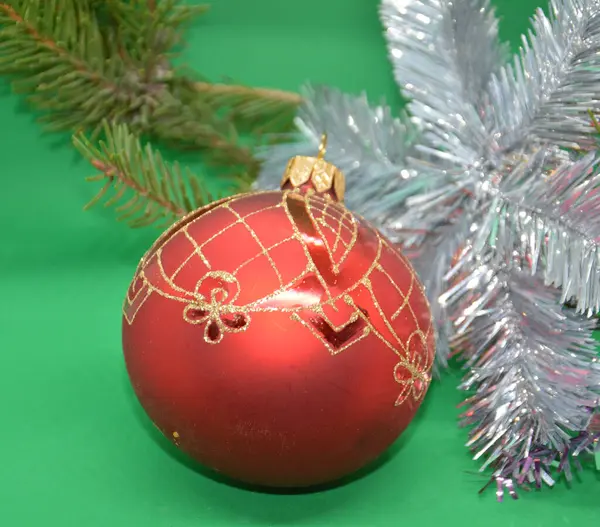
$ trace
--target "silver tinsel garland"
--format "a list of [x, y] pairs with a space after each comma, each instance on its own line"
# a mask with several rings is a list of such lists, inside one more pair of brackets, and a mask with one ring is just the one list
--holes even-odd
[[[540, 9], [533, 18], [533, 29], [511, 62], [506, 47], [498, 42], [497, 21], [488, 0], [382, 0], [380, 11], [395, 77], [404, 96], [408, 98], [407, 114], [394, 118], [387, 107], [371, 107], [365, 96], [355, 98], [327, 88], [306, 88], [305, 103], [297, 115], [298, 141], [266, 150], [258, 187], [275, 188], [288, 159], [294, 155], [315, 153], [322, 132], [328, 133], [328, 158], [347, 174], [347, 206], [373, 222], [409, 256], [426, 288], [437, 323], [438, 353], [435, 372], [441, 373], [452, 354], [463, 357], [467, 373], [460, 388], [470, 391], [462, 423], [470, 428], [469, 448], [492, 470], [500, 500], [506, 488], [514, 498], [518, 485], [555, 483], [551, 473], [557, 470], [570, 478], [579, 453], [595, 450], [599, 435], [589, 426], [600, 404], [600, 373], [590, 316], [600, 311], [600, 161], [596, 135], [588, 112], [600, 110], [600, 0], [552, 0], [549, 18]], [[565, 301], [576, 302], [576, 310], [564, 308]]]

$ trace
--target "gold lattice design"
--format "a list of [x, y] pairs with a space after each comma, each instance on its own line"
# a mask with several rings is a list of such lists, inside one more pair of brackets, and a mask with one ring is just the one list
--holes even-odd
[[[421, 302], [427, 302], [421, 285], [408, 262], [373, 229], [377, 244], [375, 256], [362, 276], [343, 291], [332, 291], [323, 266], [318, 265], [305, 238], [305, 232], [299, 228], [297, 210], [305, 211], [310, 224], [321, 241], [329, 260], [328, 272], [338, 273], [356, 245], [359, 234], [359, 220], [342, 205], [318, 194], [303, 194], [293, 189], [280, 192], [259, 192], [254, 194], [281, 196], [274, 204], [244, 215], [235, 208], [236, 203], [249, 194], [223, 200], [189, 215], [158, 239], [140, 263], [124, 304], [124, 316], [130, 325], [144, 303], [153, 293], [184, 304], [183, 317], [187, 322], [204, 326], [204, 338], [208, 344], [217, 344], [226, 334], [244, 331], [250, 326], [251, 314], [270, 311], [287, 312], [293, 320], [305, 327], [333, 355], [340, 354], [371, 334], [379, 339], [399, 359], [392, 374], [402, 390], [395, 404], [401, 405], [409, 396], [418, 401], [422, 398], [430, 382], [430, 371], [434, 354], [431, 320], [424, 329], [411, 304], [411, 295], [418, 295]], [[211, 244], [229, 230], [241, 227], [256, 245], [256, 253], [230, 269], [213, 269], [211, 259], [206, 256]], [[252, 300], [240, 301], [239, 273], [256, 259], [265, 257], [278, 283], [278, 287]], [[253, 216], [275, 209], [281, 210], [289, 220], [291, 236], [266, 246], [251, 226]], [[315, 277], [325, 293], [323, 301], [300, 307], [287, 307], [277, 301], [307, 277]], [[218, 210], [227, 211], [231, 216], [231, 221], [207, 239], [199, 243], [188, 231], [200, 217], [205, 218]], [[165, 269], [162, 251], [176, 235], [185, 236], [193, 249], [175, 269]], [[304, 257], [297, 272], [289, 277], [278, 268], [271, 253], [283, 247], [290, 250], [299, 246]], [[409, 289], [405, 291], [398, 286], [382, 264], [383, 254], [397, 260], [411, 276]], [[186, 288], [177, 283], [178, 276], [195, 258], [207, 269], [194, 288]], [[379, 284], [383, 279], [390, 284], [385, 294], [395, 294], [399, 299], [396, 311], [386, 314], [372, 285], [375, 276]], [[401, 315], [414, 323], [415, 330], [403, 338], [398, 332], [403, 325], [396, 321]], [[370, 306], [369, 313], [356, 304], [351, 293], [361, 293], [361, 298], [366, 298], [363, 291], [368, 295]], [[349, 328], [354, 328], [351, 339], [340, 338]], [[149, 269], [153, 269], [153, 276], [148, 276]]]

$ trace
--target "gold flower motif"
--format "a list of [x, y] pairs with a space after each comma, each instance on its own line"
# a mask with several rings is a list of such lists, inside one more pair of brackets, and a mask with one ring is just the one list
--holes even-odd
[[196, 325], [205, 325], [204, 332], [204, 340], [210, 344], [217, 344], [222, 341], [225, 333], [238, 333], [247, 329], [250, 320], [248, 315], [241, 307], [233, 305], [239, 294], [239, 284], [236, 278], [229, 273], [218, 271], [210, 271], [197, 284], [195, 290], [195, 299], [184, 308], [184, 318], [188, 323]]
[[408, 357], [397, 364], [394, 369], [394, 379], [402, 387], [394, 406], [399, 406], [405, 402], [410, 395], [415, 402], [421, 401], [424, 397], [431, 381], [431, 376], [429, 372], [430, 366], [425, 350], [425, 337], [421, 334], [415, 331], [408, 340]]

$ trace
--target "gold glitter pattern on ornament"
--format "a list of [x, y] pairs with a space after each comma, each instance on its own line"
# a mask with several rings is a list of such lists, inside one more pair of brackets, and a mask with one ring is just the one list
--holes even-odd
[[[125, 319], [131, 324], [147, 299], [154, 293], [182, 304], [184, 321], [204, 327], [204, 338], [207, 343], [218, 344], [226, 335], [245, 331], [250, 326], [252, 313], [284, 312], [305, 328], [334, 356], [344, 352], [363, 339], [370, 337], [378, 338], [398, 359], [392, 375], [401, 388], [395, 404], [400, 405], [409, 399], [421, 401], [431, 380], [429, 372], [433, 361], [433, 331], [431, 320], [427, 319], [427, 327], [420, 327], [420, 321], [412, 307], [411, 297], [426, 304], [425, 294], [409, 263], [374, 230], [377, 244], [373, 258], [362, 275], [344, 290], [331, 287], [361, 235], [357, 217], [340, 204], [315, 193], [303, 194], [293, 189], [280, 192], [258, 192], [253, 195], [281, 196], [274, 204], [243, 214], [236, 207], [236, 202], [247, 198], [249, 194], [231, 197], [190, 215], [175, 225], [153, 245], [141, 262], [124, 304]], [[230, 269], [215, 269], [211, 260], [211, 243], [219, 241], [224, 235], [249, 237], [256, 249], [255, 254], [238, 262]], [[267, 262], [278, 285], [274, 291], [257, 291], [255, 299], [241, 301], [239, 274], [262, 259]], [[266, 212], [280, 210], [290, 221], [291, 236], [267, 244], [252, 228], [252, 221]], [[199, 218], [205, 218], [216, 211], [226, 211], [232, 219], [221, 229], [200, 243], [189, 231]], [[283, 300], [305, 280], [314, 279], [323, 292], [320, 301], [298, 307], [291, 306]], [[168, 268], [161, 253], [175, 236], [184, 236], [192, 249], [174, 269]], [[386, 258], [393, 257], [411, 276], [407, 291], [398, 286], [382, 264], [384, 253]], [[273, 253], [280, 250], [298, 252], [298, 270], [291, 275], [278, 268]], [[200, 265], [206, 270], [194, 286], [181, 286], [180, 277], [190, 265]], [[373, 280], [380, 284], [387, 283], [386, 291], [374, 291]], [[410, 334], [401, 334], [408, 325], [415, 328]], [[394, 311], [389, 313], [389, 298], [393, 298]], [[326, 261], [315, 251], [315, 247], [323, 251]], [[361, 306], [356, 303], [356, 297], [361, 297]]]
[[[234, 304], [239, 294], [239, 283], [234, 275], [220, 271], [210, 271], [203, 276], [196, 286], [195, 293], [195, 299], [184, 307], [184, 318], [188, 323], [204, 325], [204, 340], [210, 344], [218, 344], [222, 340], [225, 333], [235, 333], [243, 331], [249, 326], [249, 315], [241, 308]], [[213, 283], [207, 287], [202, 287], [209, 281]], [[231, 295], [231, 286], [235, 292]]]
[[333, 272], [337, 274], [340, 272], [340, 268], [349, 255], [356, 242], [358, 234], [358, 226], [353, 214], [344, 208], [342, 214], [329, 214], [328, 207], [340, 207], [334, 202], [326, 200], [323, 208], [316, 206], [312, 206], [316, 202], [312, 199], [307, 199], [307, 210], [312, 221], [319, 235], [326, 247], [332, 266]]

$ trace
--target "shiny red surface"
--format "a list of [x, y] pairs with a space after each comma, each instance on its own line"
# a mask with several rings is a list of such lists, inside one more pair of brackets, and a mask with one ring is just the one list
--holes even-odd
[[[281, 191], [241, 196], [187, 218], [161, 237], [145, 257], [131, 285], [124, 310], [123, 343], [126, 365], [135, 391], [145, 411], [162, 432], [190, 456], [205, 465], [240, 481], [269, 486], [308, 486], [336, 480], [366, 465], [389, 447], [411, 421], [428, 386], [434, 346], [428, 305], [407, 261], [392, 248], [381, 244], [377, 232], [362, 220], [348, 223], [344, 207], [328, 205], [328, 215], [320, 215], [318, 201], [310, 211], [302, 197], [283, 198]], [[219, 289], [217, 300], [239, 293], [234, 303], [241, 308], [222, 313], [222, 324], [237, 332], [222, 332], [216, 325], [190, 323], [207, 315], [204, 309], [190, 307], [184, 320], [184, 310], [194, 299], [194, 291], [206, 298]], [[336, 275], [325, 247], [335, 245], [334, 234], [341, 222], [358, 227], [355, 243]], [[344, 298], [323, 307], [323, 317], [309, 308], [327, 299], [326, 290], [335, 296], [345, 291], [363, 316], [352, 322], [355, 309]], [[199, 245], [212, 270], [231, 272], [247, 261], [237, 274], [237, 285], [210, 274], [204, 259], [193, 252]], [[404, 354], [422, 376], [413, 383], [405, 384], [411, 373], [397, 365]], [[369, 273], [372, 295], [363, 279], [378, 258], [380, 269]], [[311, 261], [322, 279], [313, 272], [295, 281]], [[292, 318], [286, 309], [295, 309], [304, 324]], [[314, 217], [321, 217], [331, 228], [318, 227]], [[390, 323], [390, 316], [402, 305], [406, 306]], [[259, 305], [259, 312], [244, 310], [247, 305]], [[182, 267], [171, 283], [164, 279]], [[360, 340], [367, 325], [375, 330]], [[294, 225], [300, 237], [281, 243], [294, 235]], [[218, 344], [206, 342], [205, 334], [209, 340], [223, 338]], [[280, 280], [293, 286], [281, 290]], [[341, 253], [334, 251], [334, 260], [339, 262]], [[261, 248], [273, 247], [266, 256]], [[320, 335], [330, 350], [315, 335]]]

